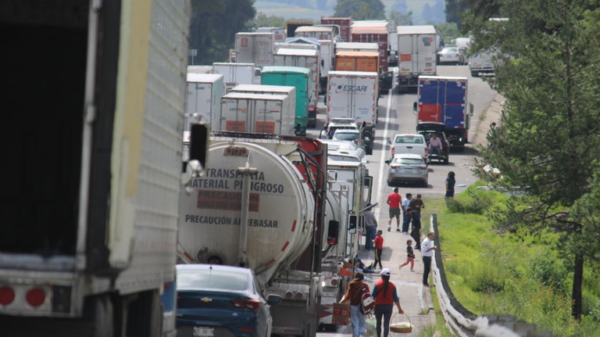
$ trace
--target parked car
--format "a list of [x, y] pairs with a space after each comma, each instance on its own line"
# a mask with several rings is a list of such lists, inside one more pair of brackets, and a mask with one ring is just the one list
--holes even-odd
[[424, 136], [420, 134], [396, 134], [392, 142], [390, 142], [391, 148], [391, 158], [395, 158], [395, 155], [402, 154], [413, 154], [421, 156], [425, 160], [427, 160], [428, 154], [428, 150], [426, 141]]
[[387, 181], [388, 186], [396, 185], [403, 182], [408, 182], [417, 183], [424, 186], [428, 186], [428, 177], [429, 171], [424, 158], [416, 154], [398, 154], [390, 161], [386, 161], [389, 166]]
[[445, 47], [438, 53], [439, 61], [438, 63], [442, 64], [447, 63], [457, 64], [461, 64], [461, 65], [466, 63], [466, 59], [464, 55], [458, 47]]
[[445, 164], [449, 164], [450, 150], [450, 144], [444, 132], [445, 126], [443, 123], [419, 123], [417, 126], [417, 132], [425, 137], [426, 143], [428, 147], [431, 138], [434, 134], [441, 139], [442, 144], [443, 148], [439, 156], [436, 156], [429, 152], [428, 159], [428, 163], [431, 163], [431, 161], [436, 160]]
[[281, 297], [277, 295], [270, 295], [266, 301], [259, 290], [254, 274], [251, 269], [219, 265], [192, 264], [188, 265], [177, 265], [177, 337], [216, 337], [220, 336], [243, 337], [270, 337], [271, 333], [272, 321], [270, 306], [281, 302]]

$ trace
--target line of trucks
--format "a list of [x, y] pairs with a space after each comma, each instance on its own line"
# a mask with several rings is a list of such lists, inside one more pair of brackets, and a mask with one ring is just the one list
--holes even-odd
[[[10, 12], [0, 15], [1, 34], [6, 34], [7, 56], [11, 65], [3, 75], [13, 86], [5, 101], [9, 113], [1, 117], [12, 126], [2, 133], [8, 160], [3, 167], [11, 178], [1, 191], [4, 235], [0, 236], [0, 325], [4, 333], [17, 336], [171, 337], [176, 335], [175, 263], [218, 263], [247, 266], [257, 274], [263, 295], [278, 294], [284, 299], [273, 313], [273, 334], [281, 336], [315, 336], [317, 330], [332, 330], [331, 305], [342, 297], [348, 278], [339, 275], [344, 261], [355, 258], [364, 227], [360, 210], [370, 203], [372, 180], [363, 161], [338, 160], [323, 141], [304, 137], [312, 106], [315, 111], [323, 62], [314, 54], [328, 44], [315, 44], [310, 48], [275, 48], [275, 40], [284, 41], [275, 27], [271, 31], [236, 35], [236, 63], [187, 67], [190, 7], [186, 0], [167, 4], [154, 0], [136, 4], [135, 11], [128, 2], [67, 1], [53, 7], [11, 0]], [[328, 119], [349, 118], [372, 128], [377, 121], [378, 69], [327, 71]], [[24, 103], [30, 99], [30, 78], [37, 75], [38, 50], [42, 48], [48, 64], [38, 98], [46, 104], [43, 110]], [[337, 36], [355, 36], [349, 18], [343, 26], [332, 19], [330, 26]], [[286, 35], [305, 45], [314, 37], [294, 36], [289, 24]], [[386, 69], [380, 52], [378, 68]]]

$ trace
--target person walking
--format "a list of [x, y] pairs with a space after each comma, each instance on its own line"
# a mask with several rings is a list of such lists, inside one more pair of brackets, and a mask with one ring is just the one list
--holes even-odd
[[415, 249], [420, 250], [421, 248], [420, 242], [421, 242], [420, 234], [421, 224], [420, 217], [417, 213], [416, 211], [411, 208], [410, 207], [407, 211], [412, 217], [412, 223], [410, 235], [415, 241], [416, 246]]
[[425, 206], [421, 198], [421, 194], [417, 194], [416, 198], [412, 199], [409, 204], [409, 207], [413, 209], [414, 210], [413, 219], [417, 219], [420, 223], [421, 211]]
[[412, 240], [407, 240], [407, 260], [401, 266], [400, 264], [400, 269], [402, 269], [402, 268], [410, 263], [411, 267], [410, 271], [413, 272], [414, 272], [414, 259], [415, 257], [414, 252], [412, 246]]
[[372, 295], [375, 301], [375, 310], [377, 337], [382, 337], [382, 322], [383, 324], [383, 337], [388, 337], [389, 333], [390, 323], [393, 311], [393, 305], [396, 305], [400, 314], [404, 313], [401, 307], [399, 299], [397, 295], [396, 287], [393, 283], [389, 281], [390, 277], [390, 271], [388, 268], [384, 268], [380, 273], [381, 279], [377, 281], [373, 290]]
[[455, 190], [454, 189], [456, 182], [455, 177], [455, 173], [452, 171], [450, 171], [447, 177], [445, 182], [446, 188], [446, 192], [445, 197], [448, 198], [453, 198]]
[[366, 318], [364, 312], [361, 312], [362, 298], [362, 293], [370, 293], [369, 286], [364, 282], [364, 274], [361, 272], [356, 272], [354, 278], [347, 287], [347, 290], [340, 302], [341, 303], [350, 302], [350, 318], [353, 330], [353, 337], [364, 337], [366, 332]]
[[382, 230], [378, 230], [377, 233], [377, 237], [373, 240], [375, 251], [375, 259], [374, 263], [371, 267], [376, 267], [378, 263], [381, 270], [382, 269], [383, 269], [381, 261], [381, 258], [383, 250], [383, 244], [384, 240], [382, 236], [383, 232]]
[[388, 195], [387, 202], [389, 206], [389, 211], [388, 232], [392, 231], [391, 230], [391, 222], [395, 216], [397, 227], [396, 231], [400, 232], [400, 219], [399, 221], [400, 213], [400, 206], [402, 199], [401, 195], [398, 192], [398, 187], [394, 188], [392, 193]]
[[[371, 251], [369, 250], [373, 250], [373, 241], [375, 238], [376, 232], [378, 225], [377, 221], [371, 207], [363, 212], [365, 225], [366, 229], [366, 236], [365, 249]], [[373, 206], [369, 203], [367, 207]]]
[[427, 236], [421, 244], [423, 258], [424, 268], [423, 277], [422, 282], [424, 286], [429, 287], [428, 278], [429, 274], [431, 270], [431, 264], [435, 249], [438, 248], [434, 245], [435, 233], [430, 231]]
[[403, 216], [402, 233], [407, 235], [410, 227], [410, 223], [413, 217], [409, 214], [407, 214], [407, 210], [409, 207], [410, 202], [412, 198], [412, 194], [411, 193], [407, 193], [405, 198], [402, 202], [402, 210]]

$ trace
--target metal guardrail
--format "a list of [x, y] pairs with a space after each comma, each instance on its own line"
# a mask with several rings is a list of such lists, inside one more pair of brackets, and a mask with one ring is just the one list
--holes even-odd
[[479, 317], [467, 309], [455, 298], [449, 285], [444, 270], [437, 221], [437, 214], [433, 214], [430, 219], [430, 230], [435, 233], [435, 241], [437, 248], [435, 252], [435, 256], [432, 262], [432, 272], [439, 302], [441, 310], [447, 325], [451, 331], [455, 336], [466, 337], [553, 337], [553, 331], [537, 330], [537, 325], [517, 320], [516, 316], [506, 315], [494, 315], [488, 314]]

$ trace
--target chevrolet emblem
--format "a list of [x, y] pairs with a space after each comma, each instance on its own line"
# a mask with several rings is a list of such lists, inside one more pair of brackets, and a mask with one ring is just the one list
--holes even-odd
[[201, 298], [201, 301], [205, 303], [211, 302], [213, 300], [210, 298]]

